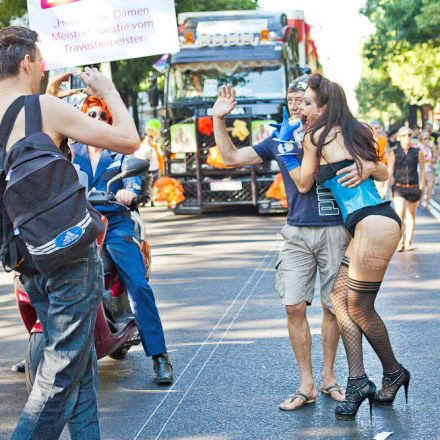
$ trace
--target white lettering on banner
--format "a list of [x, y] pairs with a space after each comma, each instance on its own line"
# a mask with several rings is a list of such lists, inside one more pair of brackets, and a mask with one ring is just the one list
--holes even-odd
[[147, 8], [140, 8], [136, 10], [114, 10], [113, 12], [114, 18], [129, 17], [141, 15], [145, 15], [149, 14], [149, 9]]
[[167, 53], [176, 53], [179, 49], [174, 0], [83, 0], [43, 0], [27, 0], [30, 25], [40, 36], [40, 48], [48, 69], [88, 64]]

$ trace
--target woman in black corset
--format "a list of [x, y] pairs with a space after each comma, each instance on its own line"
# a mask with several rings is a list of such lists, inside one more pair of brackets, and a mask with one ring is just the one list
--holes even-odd
[[[416, 208], [423, 192], [424, 175], [425, 171], [424, 160], [423, 154], [420, 149], [411, 146], [411, 142], [412, 130], [407, 127], [401, 127], [398, 132], [398, 140], [395, 146], [390, 148], [388, 163], [390, 177], [389, 181], [392, 186], [392, 192], [394, 205], [397, 213], [401, 219], [405, 224], [404, 233], [398, 246], [398, 251], [408, 251], [413, 249], [412, 244], [412, 240], [415, 226], [416, 214]], [[420, 169], [420, 175], [419, 177], [418, 166]]]
[[[338, 172], [353, 162], [361, 169], [363, 161], [378, 162], [373, 134], [370, 128], [356, 120], [349, 110], [343, 89], [336, 83], [332, 82], [317, 73], [310, 77], [302, 106], [302, 113], [307, 119], [307, 129], [303, 144], [304, 154], [302, 163], [292, 157], [287, 148], [279, 148], [283, 160], [290, 175], [301, 192], [308, 192], [315, 181], [330, 189], [339, 206], [344, 224], [353, 236], [335, 281], [331, 294], [332, 304], [339, 324], [348, 362], [349, 374], [345, 401], [338, 405], [335, 410], [337, 419], [353, 420], [363, 400], [368, 398], [371, 406], [373, 401], [379, 404], [392, 404], [400, 387], [404, 385], [407, 396], [410, 374], [397, 360], [390, 343], [387, 330], [374, 305], [384, 274], [401, 238], [401, 224], [399, 218], [388, 202], [380, 197], [372, 179], [367, 179], [355, 186], [349, 181], [348, 187], [341, 184]], [[362, 340], [364, 335], [381, 361], [384, 373], [382, 388], [378, 393], [374, 384], [368, 379], [363, 365]]]

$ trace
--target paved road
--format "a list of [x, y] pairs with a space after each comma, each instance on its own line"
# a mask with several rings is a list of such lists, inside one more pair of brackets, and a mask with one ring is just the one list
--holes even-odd
[[[372, 422], [369, 418], [366, 403], [360, 410], [356, 422], [337, 422], [333, 415], [334, 402], [322, 395], [315, 404], [294, 413], [278, 411], [277, 404], [296, 388], [298, 377], [287, 335], [284, 312], [274, 291], [274, 267], [280, 242], [276, 235], [283, 223], [283, 217], [261, 217], [241, 215], [213, 215], [202, 217], [176, 217], [160, 208], [144, 211], [144, 217], [150, 230], [154, 262], [153, 284], [164, 324], [177, 379], [172, 388], [159, 388], [155, 383], [150, 361], [145, 359], [140, 349], [131, 350], [124, 361], [105, 359], [99, 363], [102, 428], [104, 440], [147, 439], [192, 440], [341, 439], [366, 440], [383, 431], [394, 431], [393, 440], [440, 439], [440, 425], [438, 414], [440, 379], [438, 374], [440, 337], [440, 303], [439, 299], [440, 271], [438, 256], [440, 252], [440, 223], [421, 209], [415, 239], [416, 248], [412, 253], [397, 254], [393, 259], [378, 302], [378, 307], [388, 326], [393, 344], [402, 363], [411, 370], [413, 377], [409, 391], [410, 404], [406, 406], [402, 392], [393, 408], [375, 408]], [[10, 365], [21, 358], [27, 340], [17, 315], [8, 275], [0, 272], [0, 439], [7, 439], [27, 398], [23, 378], [9, 371]], [[314, 346], [314, 370], [319, 382], [322, 360], [319, 335], [321, 312], [317, 301], [309, 310]], [[380, 365], [370, 348], [365, 346], [366, 366], [371, 378], [379, 385], [381, 376]], [[341, 344], [336, 362], [338, 376], [343, 383], [347, 372]]]

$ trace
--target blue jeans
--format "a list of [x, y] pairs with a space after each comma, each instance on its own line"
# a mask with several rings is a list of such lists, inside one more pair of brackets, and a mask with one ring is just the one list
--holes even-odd
[[146, 278], [146, 270], [144, 260], [138, 245], [133, 241], [134, 231], [134, 223], [130, 218], [118, 217], [110, 218], [105, 241], [105, 246], [115, 265], [119, 276], [127, 289], [131, 309], [137, 325], [144, 350], [147, 356], [153, 356], [167, 351], [163, 329], [153, 292]]
[[46, 341], [43, 358], [39, 366], [32, 391], [10, 440], [54, 440], [58, 438], [67, 422], [72, 440], [91, 440], [100, 439], [100, 433], [97, 403], [98, 392], [97, 361], [93, 338], [94, 327], [98, 308], [104, 288], [102, 264], [94, 243], [84, 253], [83, 257], [46, 276], [40, 274], [21, 277], [26, 291], [42, 325]]

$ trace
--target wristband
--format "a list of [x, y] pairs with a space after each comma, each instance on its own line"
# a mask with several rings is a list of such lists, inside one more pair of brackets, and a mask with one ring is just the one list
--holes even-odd
[[288, 154], [281, 154], [279, 155], [281, 158], [286, 168], [289, 172], [298, 167], [301, 166], [301, 162], [300, 162], [295, 154], [291, 153], [286, 153]]

